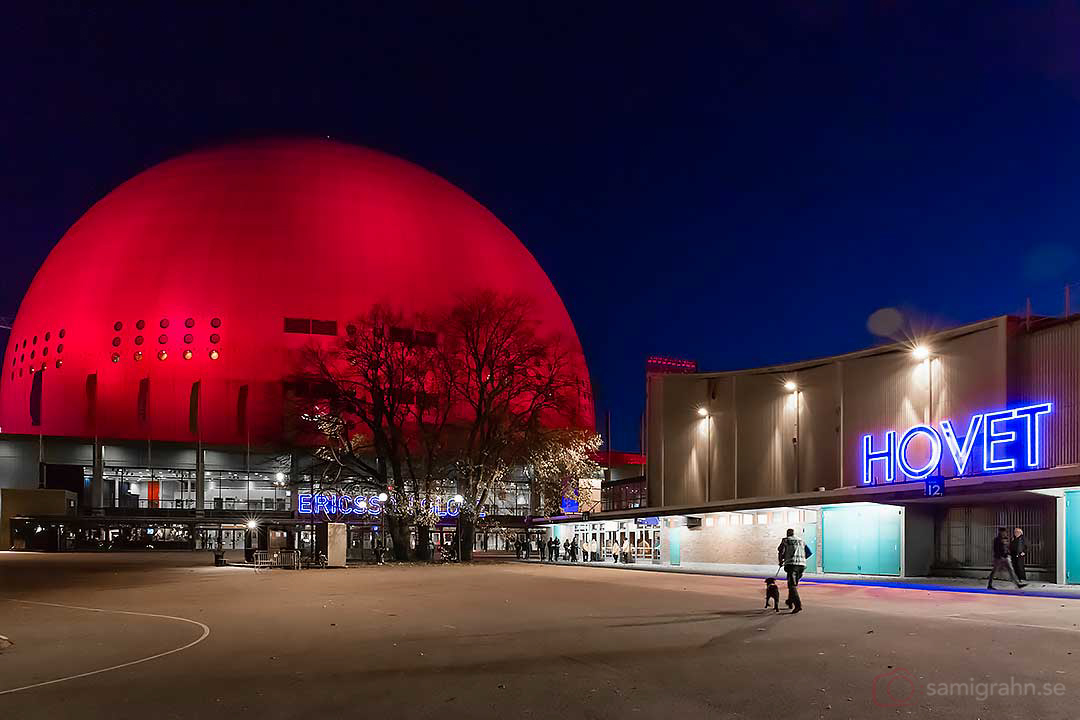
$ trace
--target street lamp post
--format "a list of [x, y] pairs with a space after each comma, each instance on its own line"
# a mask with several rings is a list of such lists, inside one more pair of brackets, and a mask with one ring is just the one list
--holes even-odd
[[452, 499], [458, 507], [458, 512], [456, 518], [457, 560], [460, 564], [461, 561], [461, 514], [463, 507], [464, 497], [460, 494], [456, 494]]

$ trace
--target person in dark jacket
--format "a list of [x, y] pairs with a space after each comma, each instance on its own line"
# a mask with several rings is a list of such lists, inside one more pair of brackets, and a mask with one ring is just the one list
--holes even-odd
[[993, 582], [995, 574], [1000, 570], [1007, 571], [1009, 578], [1020, 588], [1026, 587], [1026, 583], [1019, 580], [1011, 564], [1009, 551], [1010, 541], [1008, 528], [999, 528], [998, 535], [994, 538], [992, 550], [993, 558], [993, 564], [989, 575], [987, 589], [994, 589]]
[[1010, 543], [1009, 549], [1011, 558], [1016, 575], [1021, 582], [1026, 582], [1026, 542], [1022, 528], [1016, 527], [1013, 532], [1014, 536]]

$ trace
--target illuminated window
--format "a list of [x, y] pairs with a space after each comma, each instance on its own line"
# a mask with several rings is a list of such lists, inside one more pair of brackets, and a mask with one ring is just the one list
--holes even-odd
[[143, 336], [139, 335], [135, 337], [135, 345], [139, 345], [143, 344]]
[[798, 520], [798, 511], [791, 510], [787, 512], [787, 519], [788, 523], [795, 524]]
[[144, 329], [145, 325], [145, 324], [144, 320], [139, 319], [136, 323], [136, 329], [140, 331]]
[[193, 356], [193, 352], [189, 349], [185, 349], [183, 352], [183, 358], [186, 360], [191, 360]]
[[187, 344], [189, 344], [193, 342], [193, 335], [191, 334], [185, 334], [183, 338], [183, 342]]
[[195, 320], [194, 319], [189, 317], [185, 321], [185, 326], [188, 328], [193, 328], [195, 324]]
[[158, 359], [162, 361], [166, 360], [168, 356], [167, 352], [164, 350], [160, 350], [157, 355]]
[[216, 360], [218, 359], [220, 355], [218, 350], [217, 349], [213, 349], [209, 352], [209, 356], [211, 360]]
[[114, 331], [118, 332], [122, 330], [123, 325], [121, 321], [116, 321], [114, 324]]
[[158, 339], [159, 344], [163, 344], [167, 343], [168, 339], [167, 335], [165, 334], [161, 334]]
[[113, 363], [115, 363], [119, 362], [120, 358], [120, 354], [115, 352], [114, 352], [111, 357]]
[[55, 365], [58, 370], [63, 364], [63, 360], [61, 359], [57, 359]]
[[211, 320], [211, 326], [214, 328], [219, 328], [221, 325], [221, 319], [216, 317]]
[[143, 352], [141, 351], [136, 351], [134, 355], [135, 362], [136, 361], [141, 361], [143, 358]]
[[757, 514], [757, 524], [768, 524], [768, 513]]
[[121, 338], [118, 336], [113, 338], [112, 343], [113, 347], [118, 347], [121, 343]]

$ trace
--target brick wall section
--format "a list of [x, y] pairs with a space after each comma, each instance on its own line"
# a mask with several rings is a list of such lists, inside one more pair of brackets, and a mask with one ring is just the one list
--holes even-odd
[[797, 535], [811, 540], [815, 547], [821, 547], [817, 542], [818, 526], [815, 513], [805, 513], [812, 522], [788, 522], [786, 516], [773, 522], [771, 515], [769, 523], [747, 525], [719, 524], [709, 527], [704, 525], [698, 529], [690, 529], [683, 527], [665, 529], [665, 533], [681, 532], [681, 562], [723, 563], [759, 565], [770, 565], [776, 562], [776, 548], [789, 527], [794, 528]]

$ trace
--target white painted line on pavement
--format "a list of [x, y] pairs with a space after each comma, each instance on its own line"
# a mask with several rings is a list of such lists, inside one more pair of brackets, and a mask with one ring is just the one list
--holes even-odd
[[0, 690], [0, 695], [4, 695], [104, 673], [132, 666], [167, 656], [191, 648], [206, 639], [210, 634], [210, 627], [200, 622], [186, 618], [157, 614], [83, 607], [41, 602], [18, 600], [11, 601], [26, 604], [103, 613], [129, 615], [172, 620], [196, 625], [202, 629], [202, 635], [197, 639], [182, 646], [146, 657], [108, 667], [10, 689]]

